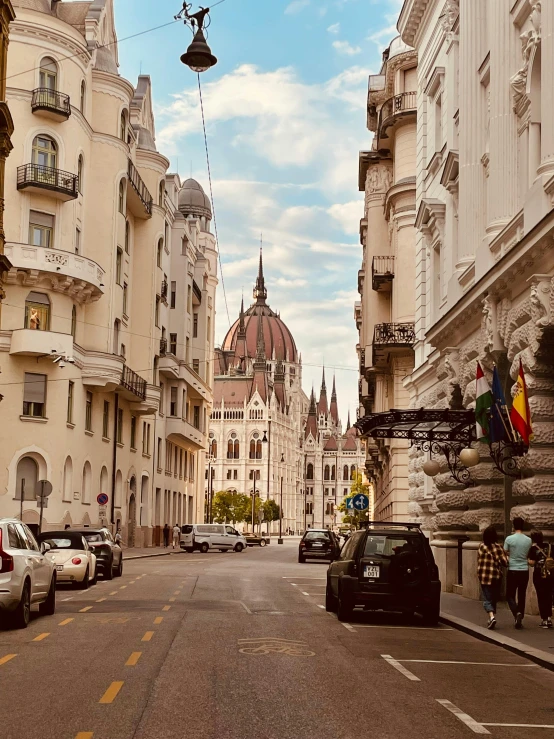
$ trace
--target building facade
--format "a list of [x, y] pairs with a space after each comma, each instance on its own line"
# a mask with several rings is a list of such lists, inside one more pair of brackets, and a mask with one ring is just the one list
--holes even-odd
[[0, 73], [1, 77], [0, 84], [0, 321], [1, 319], [1, 304], [4, 297], [3, 284], [3, 277], [11, 265], [4, 252], [5, 239], [4, 226], [4, 215], [5, 203], [4, 199], [5, 183], [5, 162], [12, 148], [11, 137], [13, 133], [13, 120], [6, 99], [6, 92], [7, 60], [9, 40], [9, 24], [16, 17], [10, 0], [3, 0], [0, 4]]
[[[359, 397], [361, 415], [408, 407], [410, 398], [403, 384], [404, 378], [412, 372], [414, 364], [415, 262], [415, 223], [417, 92], [417, 53], [397, 36], [383, 55], [383, 64], [379, 75], [370, 75], [367, 108], [367, 128], [374, 133], [371, 150], [359, 152], [359, 190], [365, 192], [364, 214], [360, 224], [360, 237], [363, 250], [362, 263], [358, 276], [359, 301], [355, 306], [355, 319], [359, 334], [358, 350], [360, 365]], [[366, 455], [366, 472], [375, 489], [375, 519], [380, 520], [408, 520], [408, 446], [406, 441], [398, 439], [368, 440]]]
[[[156, 150], [150, 79], [142, 75], [135, 87], [119, 75], [112, 0], [78, 3], [43, 0], [17, 0], [17, 20], [11, 24], [7, 98], [15, 122], [14, 149], [6, 167], [6, 254], [12, 266], [4, 279], [6, 295], [0, 327], [0, 387], [4, 428], [10, 428], [0, 451], [0, 516], [19, 515], [30, 525], [38, 524], [37, 481], [48, 480], [54, 489], [43, 512], [45, 527], [106, 523], [121, 527], [129, 546], [157, 543], [162, 525], [202, 516], [202, 477], [210, 409], [217, 258], [209, 202], [197, 182], [166, 173], [169, 161]], [[99, 492], [109, 495], [106, 507], [96, 503]]]
[[[302, 388], [302, 361], [292, 334], [281, 318], [268, 304], [261, 252], [253, 303], [246, 311], [242, 303], [238, 319], [229, 330], [220, 349], [216, 350], [216, 375], [214, 379], [214, 404], [210, 424], [210, 461], [205, 473], [207, 497], [209, 476], [212, 480], [209, 492], [230, 491], [282, 502], [282, 529], [298, 532], [307, 527], [332, 526], [340, 521], [336, 509], [350, 483], [348, 479], [339, 490], [339, 477], [331, 477], [330, 464], [337, 470], [344, 460], [357, 467], [361, 464], [361, 443], [353, 428], [347, 439], [341, 437], [336, 393], [334, 387], [329, 408], [324, 383], [317, 411], [313, 394], [310, 402]], [[278, 522], [273, 522], [273, 532], [278, 531]]]

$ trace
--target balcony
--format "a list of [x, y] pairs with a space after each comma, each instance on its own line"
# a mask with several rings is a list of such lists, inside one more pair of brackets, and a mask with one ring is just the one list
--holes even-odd
[[201, 450], [207, 448], [207, 442], [205, 434], [188, 422], [178, 417], [166, 417], [165, 421], [166, 427], [166, 437], [168, 440], [195, 451]]
[[365, 270], [362, 269], [358, 271], [358, 293], [363, 296], [363, 292], [365, 277]]
[[373, 366], [381, 366], [386, 365], [391, 354], [402, 353], [407, 350], [411, 350], [415, 341], [415, 333], [414, 322], [408, 323], [389, 323], [377, 324], [374, 329], [373, 350]]
[[168, 282], [164, 279], [161, 284], [160, 296], [162, 301], [166, 306], [167, 304], [168, 290]]
[[159, 353], [160, 357], [164, 357], [166, 355], [167, 351], [167, 339], [165, 338], [161, 338], [160, 340]]
[[33, 113], [40, 113], [42, 116], [58, 122], [67, 120], [71, 114], [71, 110], [70, 99], [68, 95], [48, 88], [38, 88], [32, 91], [31, 107]]
[[9, 351], [10, 355], [31, 356], [40, 356], [60, 354], [70, 357], [73, 355], [73, 338], [71, 334], [67, 334], [50, 331], [46, 331], [21, 328], [12, 331]]
[[392, 282], [394, 278], [394, 256], [374, 256], [372, 262], [372, 290], [379, 292], [390, 292], [392, 288]]
[[41, 165], [29, 163], [18, 167], [17, 172], [17, 189], [44, 195], [46, 190], [54, 197], [65, 202], [71, 200], [78, 198], [78, 176], [58, 169]]
[[133, 396], [132, 401], [139, 397], [143, 402], [146, 398], [146, 390], [147, 382], [129, 367], [125, 364], [123, 367], [121, 379], [121, 387]]
[[416, 115], [417, 109], [417, 92], [405, 92], [390, 98], [383, 104], [379, 113], [378, 136], [379, 140], [388, 138], [387, 129], [403, 118]]
[[37, 246], [10, 242], [5, 245], [5, 254], [12, 266], [5, 278], [6, 284], [21, 285], [31, 287], [41, 284], [41, 280], [45, 278], [49, 281], [48, 290], [65, 294], [83, 305], [97, 301], [104, 294], [104, 270], [94, 261], [83, 256], [60, 250]]
[[193, 280], [192, 289], [193, 287], [193, 301], [192, 301], [194, 306], [198, 306], [201, 305], [202, 296], [202, 292], [200, 288], [197, 283]]
[[362, 305], [361, 301], [356, 301], [354, 305], [354, 316], [357, 330], [359, 331], [361, 329], [362, 321]]
[[138, 218], [147, 219], [152, 216], [152, 197], [132, 161], [128, 160], [128, 171], [127, 204], [130, 211]]

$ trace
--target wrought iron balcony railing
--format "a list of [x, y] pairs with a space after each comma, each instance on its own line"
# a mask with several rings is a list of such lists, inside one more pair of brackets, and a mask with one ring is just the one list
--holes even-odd
[[159, 352], [160, 356], [165, 356], [167, 352], [167, 339], [161, 337], [160, 342], [160, 347]]
[[168, 290], [168, 282], [164, 279], [161, 284], [160, 296], [162, 301], [167, 304]]
[[30, 163], [17, 167], [17, 190], [29, 189], [34, 191], [44, 189], [52, 191], [61, 199], [68, 200], [77, 198], [78, 194], [78, 176], [58, 169], [37, 164]]
[[40, 87], [32, 91], [31, 107], [33, 112], [38, 111], [44, 111], [52, 114], [56, 118], [63, 118], [67, 119], [71, 114], [70, 98], [67, 94], [47, 88]]
[[374, 256], [372, 262], [372, 289], [375, 291], [390, 291], [392, 281], [394, 277], [395, 269], [394, 256]]
[[145, 400], [146, 396], [147, 382], [129, 367], [125, 364], [123, 367], [121, 382], [121, 386], [142, 400]]
[[146, 214], [149, 218], [152, 213], [152, 205], [153, 201], [152, 197], [134, 164], [130, 159], [128, 162], [128, 175], [129, 181], [134, 191], [140, 200]]
[[398, 116], [416, 112], [417, 108], [417, 92], [405, 92], [394, 96], [385, 101], [379, 113], [379, 123], [378, 130], [379, 138], [386, 138], [386, 129], [392, 122], [396, 116]]
[[375, 325], [374, 331], [373, 348], [373, 365], [376, 366], [386, 360], [389, 354], [395, 350], [404, 350], [407, 348], [412, 348], [415, 342], [415, 331], [414, 322], [408, 323], [384, 323]]

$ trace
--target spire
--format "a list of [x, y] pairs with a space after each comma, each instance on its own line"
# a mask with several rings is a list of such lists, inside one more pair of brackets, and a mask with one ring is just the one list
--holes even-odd
[[315, 416], [316, 414], [316, 408], [315, 395], [313, 385], [312, 388], [310, 400], [309, 415], [311, 415]]
[[318, 406], [318, 411], [320, 415], [327, 415], [329, 410], [328, 406], [326, 386], [325, 377], [325, 370], [323, 367], [322, 381], [319, 401]]
[[255, 364], [257, 369], [265, 369], [266, 364], [266, 360], [265, 341], [264, 337], [262, 317], [262, 313], [259, 313], [258, 317], [257, 338], [257, 347]]
[[350, 410], [348, 410], [347, 425], [347, 426], [346, 430], [348, 431], [351, 427], [350, 414]]
[[335, 375], [333, 375], [333, 379], [332, 392], [331, 400], [332, 402], [337, 400], [336, 388]]
[[265, 287], [265, 281], [264, 279], [263, 268], [262, 247], [260, 247], [259, 266], [258, 274], [255, 287], [253, 292], [253, 296], [258, 304], [265, 304], [267, 296], [267, 291]]
[[304, 437], [307, 438], [311, 434], [315, 440], [318, 438], [318, 431], [317, 416], [315, 394], [312, 386], [312, 390], [310, 400], [310, 405], [308, 415], [304, 432]]
[[335, 376], [333, 376], [333, 382], [331, 400], [330, 409], [330, 413], [334, 424], [337, 426], [339, 425], [339, 419], [338, 410], [336, 389]]
[[244, 298], [241, 299], [241, 304], [239, 318], [239, 334], [244, 335], [245, 333], [244, 311]]

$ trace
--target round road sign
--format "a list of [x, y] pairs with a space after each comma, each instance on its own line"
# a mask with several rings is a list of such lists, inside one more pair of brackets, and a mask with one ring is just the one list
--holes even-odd
[[41, 480], [37, 482], [37, 498], [46, 498], [52, 493], [53, 487], [51, 482], [47, 480]]
[[100, 493], [97, 497], [97, 503], [101, 506], [105, 506], [108, 502], [109, 498], [107, 494], [105, 493]]
[[369, 509], [369, 497], [363, 494], [356, 494], [352, 499], [352, 505], [355, 510], [362, 511]]

